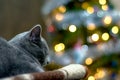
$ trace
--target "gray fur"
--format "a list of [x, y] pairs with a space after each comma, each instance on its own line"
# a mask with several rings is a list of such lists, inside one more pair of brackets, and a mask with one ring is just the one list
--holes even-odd
[[43, 37], [42, 39], [41, 32], [42, 31], [40, 25], [37, 25], [30, 30], [17, 35], [9, 41], [4, 40], [6, 39], [0, 38], [0, 78], [12, 76], [25, 73], [42, 72], [45, 70], [41, 69], [43, 68], [41, 67], [47, 63], [47, 59], [48, 53], [49, 50], [46, 42]]

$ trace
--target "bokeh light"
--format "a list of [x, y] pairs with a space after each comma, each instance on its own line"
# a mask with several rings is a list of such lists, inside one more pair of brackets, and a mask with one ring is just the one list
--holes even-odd
[[106, 4], [106, 0], [99, 0], [99, 2], [101, 5], [105, 5]]
[[109, 34], [107, 33], [103, 33], [102, 35], [102, 39], [106, 41], [107, 40], [109, 39]]
[[93, 59], [91, 58], [87, 58], [85, 61], [86, 65], [91, 65], [93, 63]]
[[70, 33], [71, 32], [75, 32], [77, 29], [78, 28], [74, 25], [70, 25], [69, 28]]
[[62, 14], [59, 13], [55, 15], [55, 19], [58, 21], [62, 21], [64, 17]]
[[84, 9], [88, 9], [86, 8], [90, 5], [86, 2], [85, 1], [82, 5], [83, 10]]
[[105, 16], [103, 22], [108, 25], [109, 23], [110, 25], [112, 21], [112, 17], [110, 16]]
[[64, 50], [65, 49], [65, 45], [62, 43], [58, 43], [60, 44], [56, 44], [54, 47], [54, 49], [56, 52], [60, 52]]
[[100, 79], [104, 77], [105, 76], [105, 72], [104, 69], [102, 69], [98, 68], [97, 71], [98, 72], [94, 75], [95, 77], [95, 79]]
[[92, 40], [94, 41], [98, 41], [99, 39], [99, 35], [96, 33], [92, 35]]
[[111, 30], [113, 34], [117, 34], [119, 31], [119, 30], [118, 26], [113, 26], [112, 30]]
[[102, 5], [102, 10], [106, 10], [104, 11], [108, 10], [108, 5]]
[[60, 12], [65, 13], [66, 11], [66, 7], [64, 6], [60, 6], [58, 9]]
[[87, 25], [87, 29], [90, 30], [94, 30], [96, 27], [94, 23], [91, 23]]
[[88, 7], [87, 10], [88, 13], [90, 14], [94, 13], [94, 8], [92, 7]]
[[89, 75], [88, 80], [95, 80], [94, 76], [90, 76]]

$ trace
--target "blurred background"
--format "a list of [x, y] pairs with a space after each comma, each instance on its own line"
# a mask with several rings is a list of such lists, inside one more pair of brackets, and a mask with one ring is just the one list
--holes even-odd
[[53, 70], [66, 65], [74, 63], [86, 65], [88, 67], [89, 71], [90, 72], [88, 76], [85, 80], [120, 80], [120, 26], [120, 9], [119, 0], [58, 0], [25, 0], [0, 0], [0, 19], [1, 17], [0, 26], [0, 35], [8, 40], [10, 39], [17, 34], [22, 32], [28, 30], [37, 24], [41, 24], [43, 31], [42, 33], [49, 45], [50, 49], [50, 59], [52, 63], [51, 64], [46, 66], [46, 70]]

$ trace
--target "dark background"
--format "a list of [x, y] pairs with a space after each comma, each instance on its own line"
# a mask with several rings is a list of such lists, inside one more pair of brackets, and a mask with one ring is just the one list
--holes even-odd
[[[0, 36], [6, 38], [8, 40], [17, 34], [24, 31], [28, 30], [33, 27], [33, 26], [37, 24], [41, 24], [41, 25], [43, 29], [44, 30], [46, 30], [45, 27], [42, 17], [40, 10], [42, 5], [43, 5], [44, 1], [45, 0], [41, 1], [43, 0], [0, 0]], [[44, 32], [42, 33], [45, 37], [45, 32], [47, 31], [42, 31]]]

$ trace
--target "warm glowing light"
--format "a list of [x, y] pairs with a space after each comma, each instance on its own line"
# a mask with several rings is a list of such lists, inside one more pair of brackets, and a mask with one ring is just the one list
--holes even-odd
[[62, 43], [58, 43], [60, 44], [56, 44], [54, 48], [54, 49], [56, 52], [60, 52], [64, 50], [65, 49], [65, 45]]
[[66, 12], [66, 7], [65, 6], [61, 6], [57, 9], [59, 9], [59, 11], [63, 13]]
[[103, 21], [104, 21], [105, 24], [110, 24], [112, 21], [112, 17], [110, 16], [106, 16]]
[[84, 9], [88, 9], [86, 8], [90, 5], [86, 2], [85, 1], [82, 5], [83, 10]]
[[54, 26], [52, 25], [50, 25], [47, 29], [48, 32], [54, 32], [55, 30]]
[[56, 14], [55, 17], [56, 20], [59, 21], [63, 20], [63, 15], [61, 14]]
[[94, 30], [96, 27], [94, 23], [91, 23], [87, 25], [87, 29], [90, 30]]
[[107, 9], [108, 11], [108, 5], [102, 5], [102, 9], [106, 11]]
[[117, 34], [119, 31], [119, 30], [118, 26], [113, 26], [112, 30], [111, 30], [113, 34]]
[[100, 79], [104, 77], [105, 75], [105, 71], [102, 69], [97, 69], [97, 73], [95, 74], [95, 78], [98, 79]]
[[90, 14], [94, 13], [94, 8], [92, 7], [88, 7], [87, 10], [88, 13]]
[[107, 40], [109, 39], [109, 34], [107, 33], [103, 33], [102, 35], [102, 39], [106, 41]]
[[92, 35], [92, 40], [94, 41], [98, 41], [99, 39], [99, 35], [95, 33], [95, 34]]
[[101, 5], [105, 5], [106, 4], [106, 0], [99, 0], [99, 2]]
[[87, 58], [85, 61], [85, 62], [87, 65], [91, 65], [93, 61], [93, 59], [91, 58]]
[[89, 75], [88, 80], [94, 80], [96, 79], [92, 76], [90, 76]]
[[78, 28], [74, 25], [70, 25], [69, 28], [70, 33], [71, 32], [75, 32], [77, 29]]

